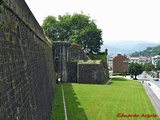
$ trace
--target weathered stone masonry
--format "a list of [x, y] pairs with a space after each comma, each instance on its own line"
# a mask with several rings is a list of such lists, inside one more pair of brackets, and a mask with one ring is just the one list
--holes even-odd
[[67, 42], [53, 42], [53, 57], [54, 55], [53, 59], [55, 64], [54, 69], [55, 67], [56, 77], [61, 79], [63, 82], [67, 82], [67, 70], [66, 65], [67, 67], [67, 60], [68, 62], [67, 57], [67, 49], [70, 47], [71, 43]]
[[41, 28], [37, 22], [33, 15], [24, 1], [25, 0], [0, 0], [1, 8], [3, 8], [0, 14], [0, 120], [50, 120], [50, 114], [53, 100], [52, 99], [53, 97], [55, 80], [54, 75], [53, 63], [52, 46], [45, 37]]
[[102, 84], [104, 80], [103, 70], [103, 66], [99, 64], [78, 64], [77, 74], [78, 74], [77, 82], [80, 83], [85, 83], [98, 84]]
[[[104, 83], [104, 77], [103, 66], [101, 63], [101, 62], [97, 64], [93, 63], [97, 60], [92, 60], [88, 61], [85, 52], [81, 49], [80, 45], [76, 44], [72, 44], [68, 42], [60, 41], [58, 42], [53, 42], [53, 52], [55, 67], [55, 71], [57, 78], [60, 78], [62, 82], [81, 83], [97, 84], [101, 84]], [[79, 63], [80, 61], [80, 65]], [[90, 62], [92, 63], [89, 63]]]

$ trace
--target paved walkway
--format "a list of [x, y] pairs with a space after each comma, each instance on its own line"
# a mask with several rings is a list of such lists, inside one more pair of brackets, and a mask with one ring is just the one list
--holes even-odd
[[147, 94], [150, 99], [150, 100], [154, 107], [157, 113], [157, 117], [158, 115], [160, 119], [160, 95], [159, 97], [160, 93], [158, 93], [157, 89], [158, 90], [160, 89], [156, 88], [156, 85], [155, 87], [154, 83], [149, 82], [149, 85], [148, 82], [144, 82], [144, 84], [141, 84], [144, 86], [144, 90], [145, 89]]

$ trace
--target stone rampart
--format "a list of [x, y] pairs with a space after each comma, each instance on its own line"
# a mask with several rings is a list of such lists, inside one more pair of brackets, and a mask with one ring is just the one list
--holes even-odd
[[102, 64], [78, 64], [77, 67], [77, 82], [80, 83], [98, 84], [102, 84], [104, 83], [104, 79], [103, 66]]
[[53, 64], [52, 46], [50, 42], [45, 38], [43, 31], [26, 4], [23, 0], [0, 0], [0, 6], [1, 10], [0, 11], [0, 120], [50, 120], [50, 114], [52, 107], [53, 97], [55, 82]]

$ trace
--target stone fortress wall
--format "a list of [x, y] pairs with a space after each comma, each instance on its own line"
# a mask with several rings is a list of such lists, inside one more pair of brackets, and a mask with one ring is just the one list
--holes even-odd
[[0, 120], [49, 120], [50, 118], [51, 112], [56, 81], [59, 77], [63, 82], [80, 83], [103, 83], [104, 78], [103, 73], [103, 68], [102, 64], [79, 64], [78, 60], [88, 61], [86, 55], [79, 45], [75, 44], [74, 45], [68, 42], [55, 42], [51, 43], [45, 36], [43, 31], [24, 0], [0, 0]]
[[95, 84], [100, 84], [104, 83], [104, 74], [103, 67], [104, 67], [100, 61], [98, 61], [98, 64], [94, 62], [98, 60], [88, 60], [87, 56], [81, 47], [77, 44], [72, 44], [68, 42], [60, 41], [58, 42], [53, 42], [53, 52], [54, 56], [55, 72], [58, 80], [58, 78], [60, 78], [62, 82], [78, 83]]
[[50, 114], [52, 107], [55, 82], [55, 78], [53, 66], [53, 61], [52, 46], [50, 42], [46, 38], [43, 31], [34, 17], [32, 13], [26, 4], [24, 0], [1, 0], [0, 3], [0, 120], [50, 120]]

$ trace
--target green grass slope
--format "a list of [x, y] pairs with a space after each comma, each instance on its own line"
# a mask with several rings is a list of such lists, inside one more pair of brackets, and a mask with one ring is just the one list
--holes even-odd
[[[141, 83], [137, 81], [128, 80], [121, 78], [114, 78], [111, 83], [110, 85], [80, 84], [63, 84], [64, 89], [65, 93], [66, 104], [68, 117], [68, 120], [126, 120], [130, 119], [135, 120], [148, 120], [146, 119], [153, 120], [157, 120], [160, 118], [156, 117], [153, 117], [147, 118], [148, 116], [144, 117], [140, 117], [144, 114], [145, 115], [149, 115], [156, 114], [156, 113], [144, 89]], [[121, 117], [119, 116], [123, 114], [126, 115], [137, 115], [137, 117]]]
[[63, 103], [62, 92], [60, 84], [57, 84], [56, 87], [56, 93], [55, 93], [53, 106], [51, 114], [51, 120], [64, 120], [64, 116], [65, 118], [64, 113], [64, 107]]

